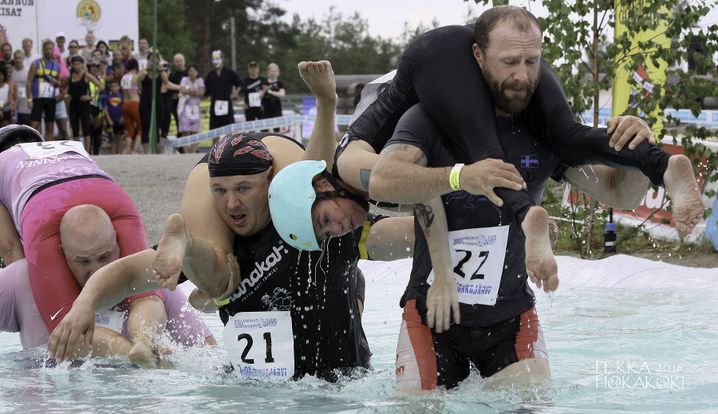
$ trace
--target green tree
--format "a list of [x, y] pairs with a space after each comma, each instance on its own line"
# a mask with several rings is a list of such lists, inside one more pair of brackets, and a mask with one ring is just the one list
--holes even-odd
[[[175, 53], [180, 53], [184, 54], [188, 62], [192, 62], [196, 55], [196, 42], [194, 37], [189, 35], [190, 31], [185, 17], [187, 13], [187, 1], [183, 0], [158, 0], [158, 34], [157, 45], [158, 49], [166, 60], [171, 61], [172, 57]], [[152, 10], [153, 0], [139, 0], [139, 18], [140, 36], [146, 38], [152, 43]]]

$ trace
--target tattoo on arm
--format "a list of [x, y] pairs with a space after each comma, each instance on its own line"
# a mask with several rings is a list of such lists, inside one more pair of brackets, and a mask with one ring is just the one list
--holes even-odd
[[360, 178], [362, 185], [363, 189], [368, 192], [369, 186], [369, 182], [371, 173], [371, 169], [360, 169]]
[[433, 223], [435, 215], [434, 216], [433, 210], [430, 206], [423, 204], [415, 204], [413, 210], [414, 208], [414, 213], [417, 218], [425, 231], [428, 231]]

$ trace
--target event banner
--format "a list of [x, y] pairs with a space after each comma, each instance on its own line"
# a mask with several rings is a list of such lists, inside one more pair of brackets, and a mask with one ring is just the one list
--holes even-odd
[[[631, 46], [629, 50], [620, 52], [617, 56], [616, 67], [616, 75], [613, 87], [612, 103], [614, 116], [624, 114], [628, 108], [637, 108], [641, 98], [652, 94], [655, 85], [665, 84], [667, 64], [664, 60], [655, 60], [650, 57], [658, 48], [670, 48], [671, 39], [665, 35], [668, 20], [671, 16], [671, 11], [663, 8], [658, 14], [645, 3], [651, 3], [646, 0], [615, 0], [615, 38], [618, 39], [627, 35], [631, 37]], [[632, 20], [650, 18], [654, 19], [655, 29], [641, 31], [635, 31], [639, 24]], [[658, 107], [654, 114], [658, 120], [653, 126], [654, 136], [660, 136], [663, 122], [663, 116]], [[638, 66], [632, 66], [631, 57], [637, 54], [646, 55], [645, 63]], [[648, 49], [642, 45], [650, 41], [656, 44]], [[631, 78], [635, 83], [629, 82]]]
[[5, 36], [14, 49], [20, 49], [23, 38], [31, 38], [34, 43], [34, 53], [39, 54], [42, 41], [46, 39], [54, 40], [58, 32], [65, 33], [66, 45], [74, 38], [84, 45], [84, 37], [88, 31], [94, 32], [98, 40], [102, 39], [110, 43], [118, 41], [123, 35], [127, 35], [136, 42], [139, 34], [138, 11], [138, 0], [0, 0], [0, 37]]

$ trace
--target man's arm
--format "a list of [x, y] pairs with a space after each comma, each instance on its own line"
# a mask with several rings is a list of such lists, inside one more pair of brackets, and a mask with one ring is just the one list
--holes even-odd
[[[460, 321], [458, 296], [452, 270], [447, 222], [444, 208], [439, 192], [446, 193], [452, 191], [448, 183], [448, 174], [451, 169], [426, 167], [428, 160], [422, 150], [417, 147], [406, 144], [397, 144], [385, 148], [374, 170], [370, 185], [370, 192], [374, 184], [389, 192], [395, 191], [409, 193], [420, 201], [414, 204], [414, 212], [426, 239], [434, 272], [434, 282], [427, 293], [427, 325], [439, 332], [449, 329], [452, 311], [456, 324]], [[410, 174], [399, 179], [381, 165], [384, 161], [390, 169], [398, 164], [411, 170], [415, 175]], [[425, 189], [424, 195], [416, 188]], [[415, 187], [410, 190], [401, 190], [408, 187]], [[444, 184], [438, 181], [445, 177]], [[378, 166], [380, 174], [375, 176]]]
[[22, 243], [14, 225], [13, 221], [7, 209], [0, 203], [0, 258], [1, 256], [7, 265], [25, 257]]
[[34, 63], [31, 63], [28, 72], [28, 76], [26, 84], [26, 94], [27, 100], [29, 104], [29, 107], [32, 108], [32, 88], [36, 72], [36, 68]]
[[[453, 191], [449, 183], [449, 177], [452, 167], [429, 168], [422, 166], [426, 161], [422, 152], [419, 148], [406, 144], [393, 144], [384, 148], [372, 171], [372, 177], [369, 183], [369, 194], [372, 199], [403, 204], [412, 204], [435, 198]], [[496, 159], [486, 159], [463, 167], [460, 173], [460, 187], [471, 194], [483, 195], [499, 207], [503, 202], [492, 190], [496, 187], [504, 187], [520, 191], [525, 184], [521, 176], [513, 165]]]
[[376, 222], [370, 229], [366, 242], [366, 247], [369, 259], [374, 260], [391, 261], [413, 256], [413, 251], [415, 239], [414, 230], [414, 218], [413, 217], [399, 217], [385, 218]]
[[632, 210], [637, 207], [641, 200], [645, 195], [650, 180], [639, 170], [628, 168], [616, 168], [600, 165], [590, 165], [577, 168], [570, 168], [565, 172], [565, 177], [568, 182], [595, 199], [600, 201], [611, 207], [623, 210]]

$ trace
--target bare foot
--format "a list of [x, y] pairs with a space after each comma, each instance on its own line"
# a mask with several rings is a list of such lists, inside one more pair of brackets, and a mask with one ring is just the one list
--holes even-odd
[[144, 342], [144, 341], [136, 339], [128, 354], [128, 358], [130, 362], [144, 368], [156, 368], [158, 365], [158, 359], [152, 350], [150, 344]]
[[692, 232], [697, 223], [703, 218], [704, 206], [701, 196], [694, 174], [692, 163], [685, 155], [679, 154], [670, 157], [667, 168], [664, 174], [664, 185], [668, 195], [671, 199], [673, 219], [679, 236], [682, 239]]
[[153, 264], [153, 273], [160, 286], [171, 290], [175, 289], [181, 272], [184, 258], [187, 247], [187, 242], [188, 238], [183, 217], [179, 214], [173, 214], [168, 219], [165, 226], [164, 232], [160, 241]]
[[559, 281], [557, 273], [557, 264], [552, 251], [549, 233], [549, 217], [547, 212], [542, 207], [534, 206], [529, 209], [521, 225], [526, 238], [525, 243], [526, 258], [525, 260], [527, 272], [532, 281], [540, 288], [543, 287], [545, 292], [556, 290], [558, 286]]
[[312, 92], [317, 97], [317, 106], [324, 105], [329, 106], [333, 109], [337, 106], [336, 84], [333, 70], [329, 61], [324, 60], [320, 61], [302, 61], [297, 65], [301, 77]]

